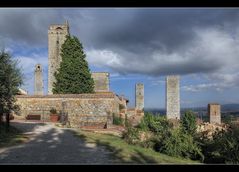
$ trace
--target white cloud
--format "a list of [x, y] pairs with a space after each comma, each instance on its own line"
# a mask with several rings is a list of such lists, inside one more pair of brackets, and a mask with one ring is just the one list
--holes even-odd
[[28, 73], [34, 70], [35, 65], [39, 63], [40, 64], [44, 67], [47, 67], [48, 63], [48, 57], [43, 55], [33, 54], [29, 57], [23, 56], [16, 57], [15, 60], [16, 58], [19, 62], [19, 65], [22, 67], [24, 72], [27, 73]]
[[121, 65], [121, 63], [120, 58], [118, 54], [110, 50], [99, 50], [91, 49], [93, 50], [86, 51], [87, 58], [88, 62], [96, 66], [109, 66], [109, 67]]
[[213, 88], [217, 89], [218, 87], [218, 85], [214, 83], [209, 83], [211, 84], [202, 84], [194, 85], [182, 86], [182, 90], [186, 91], [195, 92], [201, 91]]
[[118, 50], [92, 49], [87, 52], [87, 57], [90, 63], [97, 66], [97, 65], [109, 67], [117, 72], [135, 73], [151, 75], [157, 76], [161, 75], [176, 74], [194, 74], [201, 73], [210, 74], [214, 72], [220, 72], [224, 70], [228, 71], [233, 72], [239, 67], [238, 59], [239, 49], [239, 40], [234, 38], [231, 34], [217, 27], [202, 29], [194, 28], [194, 33], [196, 36], [195, 40], [188, 45], [179, 50], [175, 51], [169, 53], [162, 50], [155, 50], [145, 56], [145, 54], [138, 54], [138, 55], [122, 50]]

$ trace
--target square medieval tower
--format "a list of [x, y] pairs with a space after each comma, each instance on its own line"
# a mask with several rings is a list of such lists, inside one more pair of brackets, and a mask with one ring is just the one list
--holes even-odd
[[60, 53], [61, 55], [61, 47], [65, 40], [67, 35], [69, 35], [69, 26], [67, 21], [66, 20], [65, 24], [50, 25], [49, 29], [48, 30], [48, 94], [52, 94], [53, 84], [55, 81], [54, 73], [55, 73], [60, 66], [60, 63], [62, 59]]
[[210, 123], [217, 124], [221, 124], [221, 108], [220, 104], [216, 103], [212, 103], [208, 104], [208, 116], [209, 114]]
[[180, 84], [180, 80], [179, 76], [175, 75], [170, 75], [172, 76], [167, 76], [166, 81], [166, 113], [167, 119], [180, 119]]

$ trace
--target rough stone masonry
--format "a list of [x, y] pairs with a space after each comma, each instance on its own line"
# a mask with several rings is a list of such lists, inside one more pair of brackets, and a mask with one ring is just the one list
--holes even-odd
[[[61, 47], [65, 40], [67, 35], [69, 35], [69, 25], [67, 21], [66, 20], [65, 24], [50, 25], [48, 32], [48, 94], [50, 95], [52, 94], [53, 84], [55, 80], [54, 74], [60, 66], [62, 59], [61, 54], [60, 56], [61, 51]], [[95, 86], [94, 90], [97, 92], [105, 92], [109, 91], [109, 73], [105, 72], [93, 72], [92, 75], [93, 81], [94, 79]]]
[[107, 124], [112, 124], [112, 113], [119, 114], [119, 104], [121, 104], [121, 100], [112, 92], [105, 93], [83, 94], [58, 94], [38, 96], [20, 95], [16, 96], [17, 101], [16, 102], [18, 106], [19, 104], [20, 110], [19, 114], [24, 118], [28, 115], [41, 115], [41, 121], [49, 121], [50, 109], [55, 108], [58, 114], [62, 114], [67, 115], [67, 121], [70, 123], [71, 127], [94, 126], [102, 128]]
[[62, 58], [60, 54], [61, 50], [61, 47], [65, 40], [67, 35], [69, 35], [69, 26], [67, 20], [66, 23], [62, 25], [50, 25], [48, 32], [48, 94], [52, 94], [53, 84], [55, 81], [55, 79], [54, 74], [59, 67], [60, 67], [60, 63], [62, 60]]
[[221, 106], [219, 104], [215, 103], [210, 103], [212, 104], [208, 104], [208, 114], [210, 119], [210, 123], [215, 124], [221, 124]]
[[138, 83], [136, 84], [135, 93], [135, 106], [137, 110], [143, 110], [144, 106], [144, 85], [140, 83]]
[[108, 92], [109, 90], [109, 73], [107, 72], [92, 72], [92, 77], [94, 81], [94, 91], [97, 92]]
[[180, 119], [180, 96], [179, 81], [180, 79], [178, 75], [170, 75], [172, 76], [167, 76], [166, 81], [166, 113], [167, 119]]
[[38, 63], [35, 67], [34, 80], [34, 95], [43, 95], [43, 85], [42, 70], [42, 66], [39, 64]]

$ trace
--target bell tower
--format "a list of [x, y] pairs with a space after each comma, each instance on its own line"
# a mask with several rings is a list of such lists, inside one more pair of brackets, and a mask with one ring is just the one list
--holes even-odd
[[42, 75], [43, 71], [42, 70], [42, 66], [39, 64], [38, 63], [35, 67], [34, 76], [34, 95], [43, 95], [43, 80]]
[[56, 24], [50, 25], [49, 29], [48, 30], [48, 94], [52, 94], [53, 84], [55, 81], [54, 73], [55, 73], [60, 66], [60, 63], [62, 59], [60, 53], [61, 55], [61, 47], [65, 40], [67, 35], [69, 35], [69, 25], [67, 20], [66, 19], [65, 24]]

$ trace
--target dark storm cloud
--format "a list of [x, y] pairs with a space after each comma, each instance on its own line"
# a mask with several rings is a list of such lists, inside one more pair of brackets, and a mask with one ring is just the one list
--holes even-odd
[[64, 23], [64, 18], [62, 10], [42, 9], [0, 9], [0, 21], [1, 25], [0, 30], [0, 35], [3, 40], [4, 38], [19, 44], [24, 44], [32, 46], [47, 46], [47, 30], [50, 24]]
[[[7, 38], [18, 44], [26, 43], [30, 48], [33, 46], [47, 46], [47, 29], [50, 24], [63, 23], [65, 19], [69, 19], [71, 33], [79, 37], [87, 51], [89, 61], [97, 65], [105, 66], [113, 69], [119, 72], [138, 73], [152, 75], [158, 75], [176, 73], [181, 74], [213, 72], [222, 68], [225, 63], [224, 58], [230, 54], [235, 49], [233, 40], [230, 36], [238, 33], [239, 13], [239, 9], [177, 9], [159, 8], [137, 9], [100, 9], [82, 8], [78, 9], [75, 8], [71, 9], [0, 9], [0, 34], [1, 38]], [[220, 41], [227, 43], [223, 49], [216, 47], [220, 47]], [[219, 38], [221, 33], [227, 35], [222, 39]], [[208, 46], [204, 46], [207, 42], [211, 42]], [[208, 33], [207, 29], [211, 29]], [[203, 36], [207, 33], [207, 37]]]
[[[155, 49], [160, 49], [165, 50], [169, 52], [174, 51], [178, 48], [187, 46], [195, 37], [193, 30], [194, 27], [206, 27], [219, 26], [223, 27], [227, 23], [234, 23], [234, 21], [238, 19], [239, 14], [238, 10], [231, 10], [209, 9], [207, 10], [197, 9], [140, 9], [127, 14], [127, 16], [124, 15], [124, 20], [119, 21], [113, 17], [115, 13], [111, 12], [106, 16], [102, 16], [106, 18], [102, 18], [101, 16], [96, 16], [97, 19], [96, 22], [97, 29], [95, 29], [98, 35], [96, 40], [94, 40], [96, 44], [95, 46], [99, 46], [100, 48], [111, 47], [115, 47], [120, 48], [134, 52], [144, 51]], [[105, 22], [110, 23], [110, 25], [103, 23]]]

